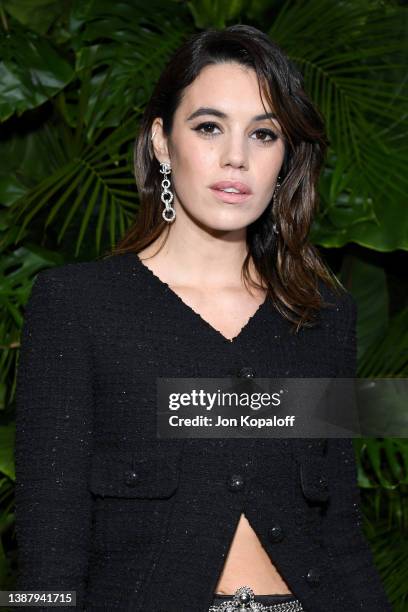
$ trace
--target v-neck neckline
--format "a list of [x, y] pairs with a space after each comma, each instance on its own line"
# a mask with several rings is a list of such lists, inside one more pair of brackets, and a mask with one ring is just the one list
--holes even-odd
[[228, 338], [211, 324], [199, 313], [183, 300], [179, 294], [167, 283], [164, 281], [145, 264], [140, 258], [137, 253], [128, 253], [136, 258], [136, 265], [145, 273], [146, 277], [150, 279], [167, 292], [178, 304], [204, 327], [208, 329], [211, 333], [215, 335], [225, 343], [231, 346], [236, 344], [250, 328], [259, 316], [265, 307], [268, 300], [268, 294], [263, 301], [249, 318], [237, 334], [232, 338]]

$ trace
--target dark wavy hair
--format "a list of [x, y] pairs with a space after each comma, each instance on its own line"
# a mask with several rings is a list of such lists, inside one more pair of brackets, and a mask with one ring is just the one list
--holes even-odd
[[[135, 221], [107, 256], [129, 252], [139, 253], [171, 226], [162, 219], [160, 166], [154, 154], [150, 137], [153, 118], [162, 117], [164, 135], [171, 137], [174, 113], [181, 101], [184, 89], [194, 81], [204, 67], [213, 64], [234, 62], [253, 69], [257, 75], [260, 94], [264, 108], [263, 95], [277, 117], [283, 133], [285, 145], [284, 160], [280, 171], [281, 185], [274, 205], [272, 199], [260, 217], [247, 227], [247, 241], [248, 251], [242, 270], [244, 282], [261, 287], [250, 278], [248, 266], [251, 257], [272, 302], [282, 315], [293, 323], [296, 332], [304, 325], [308, 327], [314, 325], [318, 311], [323, 307], [332, 305], [324, 301], [319, 286], [319, 280], [338, 292], [345, 289], [334, 274], [323, 262], [318, 251], [308, 240], [311, 223], [318, 208], [319, 200], [317, 186], [328, 144], [323, 117], [305, 93], [303, 76], [277, 44], [264, 33], [252, 26], [237, 24], [221, 30], [211, 28], [190, 37], [172, 56], [163, 70], [144, 112], [134, 149], [134, 169], [140, 200], [140, 204]], [[278, 235], [273, 230], [273, 222], [277, 223]]]

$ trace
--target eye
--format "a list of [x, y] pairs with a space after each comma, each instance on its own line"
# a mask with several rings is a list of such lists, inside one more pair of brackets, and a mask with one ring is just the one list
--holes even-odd
[[202, 123], [197, 126], [198, 127], [193, 128], [194, 130], [203, 134], [203, 135], [210, 136], [214, 136], [213, 132], [203, 131], [204, 130], [210, 129], [217, 128], [216, 124], [212, 122], [205, 122], [207, 123]]
[[[255, 138], [255, 140], [259, 140], [262, 144], [268, 144], [277, 140], [278, 136], [271, 130], [263, 128], [255, 131], [254, 134], [261, 134], [262, 138]], [[218, 128], [217, 124], [210, 122], [206, 122], [200, 124], [196, 127], [192, 129], [198, 132], [205, 136], [211, 137], [216, 135], [213, 130]]]
[[[264, 138], [258, 139], [257, 137], [256, 140], [261, 140], [262, 143], [268, 144], [268, 143], [276, 141], [278, 137], [274, 132], [268, 129], [259, 129], [254, 132], [254, 134], [261, 134]], [[269, 139], [265, 139], [266, 136], [270, 138]]]

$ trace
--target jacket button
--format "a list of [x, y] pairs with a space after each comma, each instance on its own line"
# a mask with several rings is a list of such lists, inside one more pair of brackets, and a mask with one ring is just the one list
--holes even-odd
[[238, 376], [244, 378], [253, 378], [255, 375], [253, 368], [249, 367], [244, 367], [240, 369], [238, 373]]
[[244, 485], [244, 481], [243, 477], [239, 474], [234, 474], [229, 477], [228, 482], [228, 488], [233, 491], [237, 491], [242, 489]]
[[320, 573], [316, 568], [312, 568], [307, 572], [306, 579], [309, 584], [315, 585], [319, 584], [320, 580]]
[[138, 476], [136, 472], [132, 470], [129, 470], [125, 472], [125, 483], [126, 485], [131, 487], [136, 485], [138, 478]]
[[320, 476], [319, 480], [318, 481], [319, 486], [322, 490], [326, 490], [328, 487], [328, 482], [325, 476]]
[[277, 542], [281, 541], [284, 537], [284, 533], [283, 530], [280, 525], [276, 524], [269, 529], [269, 539], [273, 542]]

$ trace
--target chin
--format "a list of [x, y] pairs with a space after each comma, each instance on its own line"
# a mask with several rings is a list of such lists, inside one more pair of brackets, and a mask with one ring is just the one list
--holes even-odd
[[222, 232], [241, 231], [251, 224], [255, 219], [244, 214], [240, 215], [237, 214], [236, 218], [233, 220], [229, 214], [227, 219], [225, 215], [220, 215], [218, 218], [215, 214], [211, 219], [205, 218], [197, 219], [197, 220], [201, 226], [206, 227], [209, 231], [218, 232]]

